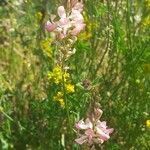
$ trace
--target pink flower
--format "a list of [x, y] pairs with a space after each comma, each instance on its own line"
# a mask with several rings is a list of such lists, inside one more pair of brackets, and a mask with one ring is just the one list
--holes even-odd
[[[76, 124], [76, 127], [79, 131], [79, 138], [75, 139], [76, 142], [81, 145], [82, 144], [86, 143], [90, 145], [95, 144], [93, 143], [101, 144], [106, 141], [110, 138], [110, 134], [112, 133], [114, 129], [112, 128], [107, 128], [106, 122], [104, 121], [101, 122], [100, 120], [94, 119], [94, 123], [93, 121], [92, 123], [88, 117], [85, 121], [81, 120]], [[100, 116], [102, 113], [103, 112], [99, 109], [97, 109], [99, 114], [96, 117]]]
[[58, 27], [57, 25], [57, 31], [59, 32], [59, 36], [61, 39], [67, 36], [67, 32], [68, 30], [71, 26], [71, 24], [69, 18], [68, 18], [65, 10], [63, 6], [59, 6], [61, 7], [58, 7], [58, 14], [60, 18], [60, 19], [57, 23]]
[[78, 34], [84, 29], [85, 25], [86, 24], [77, 24], [76, 26], [71, 32], [72, 35], [77, 35]]
[[57, 10], [57, 12], [60, 18], [66, 18], [66, 12], [64, 6], [59, 6]]
[[95, 136], [95, 134], [93, 130], [91, 129], [87, 129], [86, 131], [85, 129], [85, 134], [80, 136], [80, 138], [74, 140], [79, 144], [80, 144], [80, 145], [84, 143], [88, 143], [90, 145], [94, 144], [93, 143], [93, 139]]
[[72, 22], [72, 26], [74, 26], [74, 28], [71, 32], [72, 35], [77, 35], [78, 34], [85, 28], [84, 19], [81, 13], [82, 9], [81, 10], [82, 6], [79, 10], [78, 6], [77, 8], [78, 2], [72, 10], [70, 17], [72, 19], [71, 24]]
[[47, 21], [47, 23], [45, 25], [45, 29], [50, 32], [54, 31], [56, 29], [57, 25], [54, 23], [49, 22], [51, 21]]
[[108, 140], [110, 138], [109, 134], [110, 134], [115, 130], [113, 128], [109, 128], [111, 129], [107, 128], [106, 123], [105, 121], [102, 122], [98, 121], [95, 128], [97, 135], [101, 140], [101, 143], [103, 143], [103, 142]]
[[79, 2], [77, 2], [74, 6], [71, 11], [72, 12], [67, 14], [64, 7], [62, 6], [58, 7], [57, 13], [60, 18], [57, 22], [53, 22], [47, 21], [46, 25], [45, 26], [46, 30], [49, 32], [55, 32], [58, 36], [61, 39], [65, 38], [67, 35], [68, 34], [75, 35], [75, 36], [81, 32], [84, 28], [85, 27], [84, 20], [84, 19], [81, 13], [83, 9], [83, 4]]

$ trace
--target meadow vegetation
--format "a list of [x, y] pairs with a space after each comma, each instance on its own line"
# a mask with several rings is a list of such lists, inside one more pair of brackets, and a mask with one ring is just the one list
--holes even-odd
[[[71, 28], [70, 35], [60, 34], [60, 30], [49, 29], [46, 25], [47, 21], [52, 21], [52, 14], [56, 14], [56, 20], [59, 20], [57, 9], [63, 5], [67, 12], [69, 10], [67, 0], [4, 0], [0, 2], [0, 149], [5, 150], [78, 150], [98, 149], [97, 150], [150, 150], [150, 37], [150, 0], [83, 0], [83, 9], [82, 14], [84, 19], [80, 22], [79, 27], [83, 27], [79, 33]], [[82, 129], [79, 120], [92, 117], [97, 121], [96, 119], [106, 120], [108, 126], [114, 129], [110, 136], [109, 140], [105, 142], [101, 141], [91, 146], [90, 143], [79, 144], [79, 142], [74, 140], [78, 138], [77, 124]], [[98, 112], [97, 117], [94, 112]]]

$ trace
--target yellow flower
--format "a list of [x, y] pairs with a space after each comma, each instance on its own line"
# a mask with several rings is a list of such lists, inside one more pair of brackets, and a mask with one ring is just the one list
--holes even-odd
[[147, 120], [146, 123], [146, 125], [149, 129], [150, 127], [150, 120]]
[[49, 39], [42, 40], [40, 46], [41, 44], [41, 49], [43, 50], [44, 54], [51, 58], [52, 56], [52, 50], [51, 45], [52, 41], [49, 37]]
[[60, 105], [63, 109], [65, 107], [65, 103], [63, 97], [63, 93], [62, 92], [58, 92], [56, 96], [54, 96], [54, 100], [58, 102], [59, 102]]
[[65, 86], [67, 93], [72, 93], [76, 90], [74, 90], [74, 85], [70, 84], [66, 84]]
[[61, 107], [64, 108], [65, 106], [65, 104], [64, 99], [59, 99], [58, 102], [59, 102]]
[[54, 100], [55, 100], [59, 99], [63, 97], [63, 93], [62, 92], [58, 92], [56, 96], [54, 96]]
[[67, 80], [67, 78], [68, 80], [70, 76], [69, 73], [63, 71], [60, 66], [56, 66], [53, 70], [53, 71], [48, 73], [48, 77], [51, 81], [52, 79], [54, 83], [58, 85], [58, 84], [63, 82], [63, 79], [65, 83]]

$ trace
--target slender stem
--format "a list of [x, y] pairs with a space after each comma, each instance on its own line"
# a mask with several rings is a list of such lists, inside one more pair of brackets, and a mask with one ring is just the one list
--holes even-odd
[[[65, 105], [67, 116], [68, 121], [69, 125], [69, 127], [68, 125], [69, 129], [71, 129], [70, 122], [69, 109], [67, 98], [66, 94], [65, 81], [64, 74], [65, 76], [64, 66], [65, 62], [65, 58], [62, 56], [61, 64], [62, 62], [61, 66], [62, 64], [63, 75], [62, 73], [63, 85], [63, 89], [64, 97]], [[64, 46], [63, 46], [64, 48], [66, 47]]]
[[5, 117], [6, 117], [11, 121], [13, 122], [14, 120], [8, 115], [3, 111], [1, 111]]

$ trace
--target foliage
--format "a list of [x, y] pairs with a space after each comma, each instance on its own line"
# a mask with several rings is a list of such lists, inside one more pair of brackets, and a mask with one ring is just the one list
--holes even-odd
[[[50, 149], [54, 150], [65, 149], [72, 150], [87, 149], [85, 146], [81, 147], [74, 143], [76, 136], [74, 125], [79, 119], [84, 118], [88, 109], [91, 100], [93, 96], [88, 88], [95, 88], [98, 93], [99, 101], [104, 112], [102, 119], [108, 120], [108, 124], [115, 129], [109, 141], [101, 145], [101, 149], [106, 149], [115, 150], [124, 149], [137, 150], [135, 149], [145, 150], [150, 149], [150, 132], [148, 122], [150, 118], [150, 93], [149, 89], [150, 83], [150, 49], [149, 51], [150, 18], [149, 14], [150, 8], [150, 0], [137, 0], [133, 1], [129, 0], [116, 1], [102, 0], [84, 0], [84, 17], [86, 25], [85, 31], [78, 35], [78, 40], [73, 45], [77, 52], [69, 58], [66, 63], [69, 67], [66, 77], [66, 83], [59, 82], [62, 80], [62, 73], [59, 67], [54, 69], [55, 63], [55, 59], [57, 56], [57, 48], [56, 43], [59, 41], [52, 41], [53, 35], [45, 31], [44, 26], [45, 22], [49, 19], [51, 14], [55, 14], [58, 6], [66, 4], [65, 1], [31, 0], [4, 0], [0, 2], [0, 31], [1, 35], [0, 40], [0, 137], [0, 149], [4, 150], [11, 149], [40, 149], [38, 150]], [[68, 102], [68, 111], [66, 111], [65, 104], [60, 93], [64, 91], [63, 86], [69, 91], [66, 95]]]

